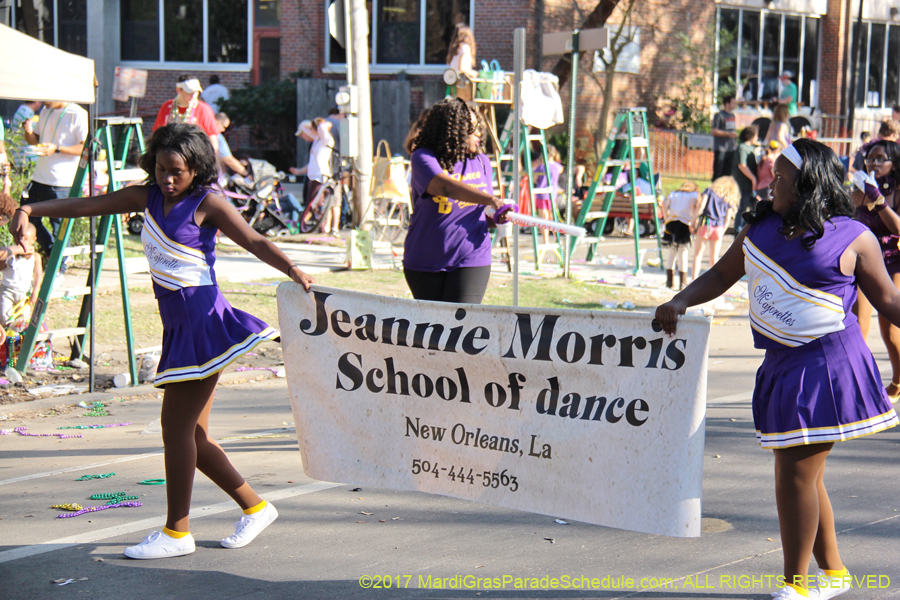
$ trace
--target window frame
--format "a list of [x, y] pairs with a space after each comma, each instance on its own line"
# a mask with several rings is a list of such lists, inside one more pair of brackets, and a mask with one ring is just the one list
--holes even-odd
[[[443, 64], [429, 64], [425, 63], [426, 44], [427, 0], [419, 0], [419, 63], [404, 64], [400, 63], [376, 63], [378, 34], [374, 18], [379, 6], [379, 0], [372, 0], [372, 12], [370, 16], [370, 34], [372, 51], [369, 57], [369, 72], [373, 74], [398, 74], [402, 72], [412, 75], [425, 75], [442, 74], [448, 67]], [[326, 74], [345, 74], [347, 70], [346, 63], [332, 63], [330, 55], [330, 38], [328, 16], [328, 8], [333, 0], [324, 0], [324, 54], [323, 59], [324, 65], [322, 72]], [[475, 29], [475, 20], [476, 4], [475, 0], [469, 0], [469, 26]]]
[[[862, 103], [858, 102], [854, 98], [855, 110], [872, 110], [889, 109], [893, 106], [886, 104], [887, 92], [888, 67], [890, 44], [890, 36], [894, 27], [900, 29], [900, 23], [893, 21], [887, 21], [875, 19], [863, 19], [862, 24], [866, 29], [865, 41], [867, 46], [862, 50], [864, 54], [860, 58], [857, 71], [851, 72], [851, 77], [857, 78], [857, 85], [859, 85], [859, 77], [863, 76]], [[869, 75], [871, 67], [872, 51], [872, 27], [882, 24], [885, 28], [882, 51], [882, 77], [880, 90], [869, 90]], [[879, 106], [869, 106], [868, 101], [870, 92], [877, 92], [879, 96]], [[900, 81], [899, 79], [895, 93], [895, 97], [900, 99]], [[852, 36], [855, 32], [856, 20], [854, 20], [853, 32], [851, 36], [851, 49], [853, 46]], [[851, 55], [848, 70], [852, 71], [853, 58]], [[856, 95], [859, 96], [859, 88]]]
[[[53, 28], [53, 37], [52, 44], [55, 48], [59, 49], [59, 0], [51, 0], [53, 8], [53, 16], [52, 20]], [[9, 11], [9, 27], [16, 30], [16, 4], [15, 0], [10, 0], [9, 6], [1, 7], [0, 8], [7, 8]], [[86, 3], [85, 8], [85, 18], [86, 28], [87, 30], [88, 11]], [[47, 44], [44, 40], [40, 40]]]
[[[202, 0], [203, 12], [203, 62], [181, 62], [164, 60], [165, 49], [164, 0], [157, 0], [158, 6], [159, 32], [159, 61], [145, 61], [121, 60], [119, 64], [131, 68], [154, 70], [183, 71], [191, 71], [196, 70], [214, 72], [251, 72], [254, 62], [253, 12], [254, 0], [247, 0], [247, 63], [231, 63], [209, 62], [209, 0]], [[121, 36], [121, 20], [119, 21], [119, 31]]]
[[[812, 107], [813, 96], [818, 97], [818, 89], [815, 96], [811, 90], [808, 101], [802, 100], [806, 74], [805, 69], [806, 45], [809, 41], [806, 34], [807, 20], [813, 19], [818, 23], [817, 32], [819, 39], [810, 42], [816, 44], [816, 74], [817, 86], [821, 76], [821, 42], [823, 22], [821, 15], [791, 11], [771, 10], [764, 8], [749, 8], [730, 6], [717, 6], [716, 19], [716, 62], [720, 53], [721, 10], [732, 10], [738, 12], [735, 41], [737, 49], [734, 62], [734, 71], [737, 83], [741, 81], [742, 68], [743, 23], [745, 12], [757, 13], [759, 17], [759, 38], [756, 47], [757, 62], [755, 70], [760, 86], [764, 85], [761, 80], [763, 69], [763, 44], [765, 37], [765, 21], [768, 16], [780, 17], [779, 73], [784, 71], [784, 35], [786, 18], [800, 17], [800, 44], [798, 57], [799, 67], [794, 74], [798, 91], [798, 102], [802, 102], [806, 106]], [[714, 95], [718, 93], [720, 77], [718, 67], [714, 71]], [[749, 55], [753, 57], [753, 50]]]

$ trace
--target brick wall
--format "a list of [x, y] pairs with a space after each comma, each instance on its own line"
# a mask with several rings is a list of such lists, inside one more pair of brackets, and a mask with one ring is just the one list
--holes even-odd
[[819, 104], [823, 112], [830, 114], [841, 114], [842, 100], [845, 93], [843, 67], [847, 53], [846, 36], [848, 29], [848, 9], [846, 0], [828, 0], [828, 14], [822, 20], [822, 34], [819, 95]]
[[[138, 101], [137, 116], [143, 118], [143, 130], [145, 141], [149, 141], [153, 124], [160, 108], [163, 103], [175, 97], [175, 84], [179, 76], [184, 73], [196, 76], [204, 87], [208, 86], [209, 76], [214, 73], [207, 71], [149, 70], [146, 95]], [[233, 151], [251, 147], [248, 127], [236, 127], [229, 130], [226, 137]], [[217, 72], [221, 84], [231, 90], [242, 87], [250, 81], [250, 73], [246, 71], [242, 72]], [[117, 113], [128, 115], [131, 103], [115, 102], [115, 109]]]

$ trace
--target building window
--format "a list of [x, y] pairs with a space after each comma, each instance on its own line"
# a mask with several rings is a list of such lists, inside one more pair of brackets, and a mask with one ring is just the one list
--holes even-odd
[[280, 27], [281, 21], [281, 7], [280, 0], [256, 0], [255, 23], [255, 27]]
[[856, 72], [856, 108], [889, 108], [900, 102], [900, 25], [872, 22], [863, 22], [861, 31], [859, 23], [855, 23], [853, 30], [855, 35], [860, 35], [859, 61]]
[[732, 81], [742, 90], [744, 100], [751, 101], [767, 100], [779, 95], [779, 75], [785, 71], [791, 71], [799, 89], [800, 103], [814, 106], [817, 101], [816, 85], [818, 66], [817, 54], [820, 28], [820, 18], [804, 15], [792, 15], [764, 10], [751, 10], [720, 8], [718, 16], [719, 57], [725, 65], [717, 74], [717, 85], [722, 86]]
[[10, 8], [9, 19], [15, 28], [35, 38], [65, 51], [83, 56], [87, 56], [87, 0], [32, 0], [28, 2], [21, 0], [12, 0]]
[[[460, 22], [471, 24], [474, 0], [368, 0], [367, 7], [370, 18], [369, 52], [371, 65], [410, 66], [434, 66], [440, 68], [446, 65], [447, 53], [455, 25]], [[346, 51], [329, 32], [327, 63], [334, 65], [346, 64]], [[325, 0], [330, 28], [333, 14], [338, 23], [341, 15], [335, 15], [335, 11], [342, 11], [342, 0]], [[476, 28], [476, 41], [479, 32]]]
[[248, 0], [120, 0], [121, 54], [122, 60], [131, 63], [177, 63], [178, 68], [195, 67], [200, 68], [215, 64], [250, 65], [250, 4]]

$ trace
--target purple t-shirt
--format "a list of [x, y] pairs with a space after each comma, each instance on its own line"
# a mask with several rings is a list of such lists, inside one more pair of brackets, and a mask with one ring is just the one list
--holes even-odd
[[[452, 198], [435, 197], [425, 191], [436, 174], [444, 172], [433, 152], [427, 149], [419, 149], [411, 154], [411, 187], [413, 208], [404, 247], [404, 268], [414, 271], [433, 272], [452, 270], [463, 267], [476, 267], [491, 265], [490, 242], [487, 222], [484, 215], [484, 206], [464, 203]], [[467, 159], [455, 164], [450, 176], [483, 192], [493, 195], [490, 160], [483, 154], [479, 154], [473, 159]]]

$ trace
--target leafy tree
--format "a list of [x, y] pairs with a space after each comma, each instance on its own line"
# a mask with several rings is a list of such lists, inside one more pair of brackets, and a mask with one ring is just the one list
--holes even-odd
[[268, 81], [255, 86], [248, 84], [241, 88], [232, 90], [230, 99], [221, 101], [219, 109], [228, 114], [234, 126], [250, 125], [252, 138], [262, 145], [277, 151], [277, 166], [291, 165], [295, 163], [296, 147], [295, 132], [297, 108], [297, 93], [296, 76], [286, 79]]

